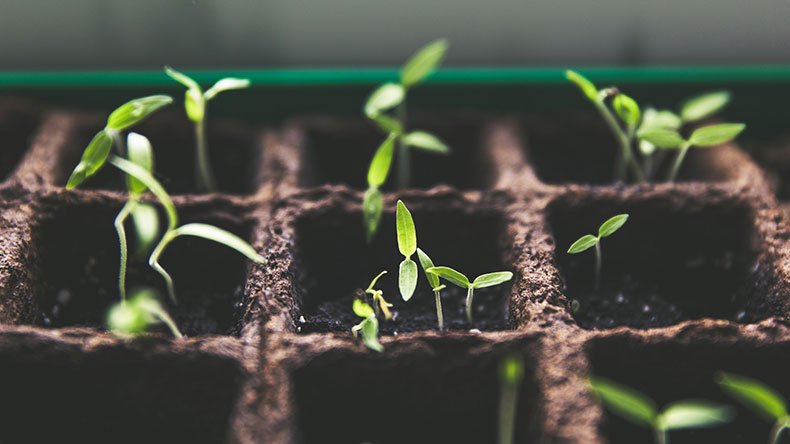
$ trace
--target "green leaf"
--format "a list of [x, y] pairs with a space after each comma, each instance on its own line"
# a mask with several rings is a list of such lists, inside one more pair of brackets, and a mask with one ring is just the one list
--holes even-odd
[[176, 70], [169, 66], [165, 66], [164, 70], [167, 75], [184, 86], [189, 89], [196, 90], [202, 94], [202, 90], [197, 82], [188, 76], [179, 71]]
[[589, 234], [583, 236], [573, 243], [569, 248], [567, 252], [571, 254], [576, 254], [585, 251], [590, 248], [596, 245], [600, 240], [595, 236]]
[[174, 229], [178, 222], [178, 218], [175, 206], [170, 197], [160, 183], [147, 171], [142, 167], [125, 159], [115, 156], [111, 156], [108, 161], [125, 173], [133, 176], [144, 184], [157, 198], [165, 209], [168, 217], [168, 223], [169, 229]]
[[642, 122], [640, 126], [640, 130], [653, 129], [655, 128], [660, 129], [678, 130], [682, 126], [682, 122], [681, 118], [672, 112], [667, 110], [657, 110], [653, 108], [647, 108], [643, 114]]
[[704, 119], [711, 116], [719, 111], [727, 105], [731, 98], [731, 94], [727, 91], [718, 91], [704, 94], [703, 94], [688, 100], [682, 105], [681, 114], [683, 121], [692, 122]]
[[401, 104], [405, 97], [405, 89], [402, 85], [393, 83], [385, 83], [372, 92], [365, 105], [364, 112], [370, 118], [374, 118], [383, 112], [395, 107]]
[[249, 88], [251, 84], [250, 79], [232, 78], [223, 78], [215, 83], [214, 85], [205, 92], [204, 97], [206, 101], [212, 100], [217, 95], [222, 92], [233, 90], [237, 90]]
[[593, 83], [583, 76], [577, 72], [572, 70], [566, 70], [565, 75], [568, 80], [576, 84], [583, 93], [590, 101], [595, 102], [599, 102], [599, 92], [597, 88]]
[[630, 97], [624, 94], [620, 93], [613, 100], [612, 105], [615, 111], [622, 121], [628, 126], [635, 127], [639, 124], [641, 117], [641, 112], [637, 103]]
[[424, 251], [417, 247], [417, 253], [420, 264], [423, 270], [431, 288], [435, 291], [440, 285], [440, 281], [437, 275], [427, 272], [427, 269], [434, 267], [434, 264], [428, 255]]
[[122, 131], [138, 123], [160, 108], [172, 103], [172, 98], [165, 95], [155, 95], [134, 99], [122, 105], [111, 113], [107, 121], [106, 129], [114, 131]]
[[745, 125], [737, 123], [723, 123], [703, 127], [696, 130], [692, 133], [689, 139], [689, 143], [694, 146], [702, 147], [717, 146], [732, 140], [745, 129]]
[[390, 169], [393, 157], [395, 141], [397, 138], [397, 134], [390, 134], [378, 148], [371, 161], [368, 171], [367, 180], [370, 187], [377, 188], [384, 184], [388, 176]]
[[383, 200], [381, 192], [376, 188], [370, 188], [365, 192], [363, 200], [363, 216], [366, 232], [367, 241], [370, 242], [377, 231], [381, 218], [383, 206]]
[[132, 208], [131, 216], [137, 239], [138, 249], [137, 247], [137, 254], [144, 255], [148, 253], [158, 238], [160, 229], [159, 216], [155, 207], [146, 203], [139, 203]]
[[141, 334], [147, 331], [152, 321], [148, 313], [140, 308], [131, 300], [126, 303], [119, 302], [112, 306], [107, 317], [107, 323], [108, 329], [114, 333], [121, 335], [136, 335]]
[[733, 418], [733, 413], [730, 407], [704, 401], [681, 401], [672, 404], [665, 409], [660, 415], [657, 421], [659, 426], [665, 430], [673, 430], [693, 428], [702, 428], [715, 426], [729, 422]]
[[524, 375], [524, 367], [523, 358], [516, 355], [511, 355], [501, 359], [499, 367], [499, 375], [501, 383], [511, 386], [518, 386], [523, 379]]
[[648, 142], [655, 146], [664, 149], [673, 149], [682, 147], [685, 143], [685, 141], [677, 131], [668, 129], [656, 128], [651, 128], [644, 130], [640, 130], [637, 134], [639, 138]]
[[401, 72], [401, 84], [408, 88], [423, 81], [430, 73], [436, 69], [443, 59], [449, 46], [447, 40], [443, 39], [439, 39], [428, 44], [417, 51], [406, 63]]
[[484, 288], [498, 285], [511, 280], [513, 276], [513, 272], [505, 271], [503, 272], [497, 272], [487, 273], [479, 276], [472, 281], [472, 286], [476, 289]]
[[402, 134], [403, 130], [402, 125], [398, 120], [385, 114], [379, 114], [370, 118], [386, 133], [394, 133], [398, 135]]
[[443, 266], [439, 266], [437, 267], [431, 267], [426, 270], [426, 272], [436, 275], [461, 288], [468, 289], [471, 285], [470, 281], [466, 276], [459, 272], [449, 267]]
[[418, 271], [416, 263], [410, 259], [405, 259], [400, 263], [399, 272], [399, 288], [401, 296], [404, 301], [410, 300], [416, 288], [418, 276]]
[[787, 406], [785, 399], [775, 391], [760, 381], [742, 376], [722, 372], [717, 376], [717, 381], [727, 393], [734, 397], [751, 409], [769, 420], [775, 421], [788, 415]]
[[653, 402], [643, 394], [630, 388], [599, 377], [594, 377], [590, 379], [590, 384], [593, 390], [600, 400], [613, 412], [627, 420], [641, 426], [652, 427], [658, 416], [656, 408]]
[[378, 320], [374, 317], [369, 317], [362, 322], [362, 327], [361, 332], [364, 344], [369, 348], [377, 352], [381, 352], [385, 351], [378, 339]]
[[404, 257], [409, 258], [416, 252], [417, 242], [415, 226], [410, 212], [402, 201], [398, 199], [396, 211], [396, 226], [398, 246], [400, 252]]
[[191, 223], [180, 226], [173, 231], [173, 238], [180, 236], [192, 236], [202, 238], [216, 242], [235, 250], [254, 262], [261, 264], [265, 263], [265, 259], [249, 244], [241, 238], [230, 232], [209, 224], [199, 223]]
[[620, 214], [610, 218], [602, 224], [599, 228], [599, 237], [602, 238], [607, 237], [614, 233], [618, 230], [625, 224], [629, 217], [629, 214]]
[[445, 143], [435, 136], [429, 133], [422, 131], [414, 131], [404, 135], [402, 140], [405, 145], [431, 152], [443, 154], [449, 154], [450, 148]]
[[363, 318], [375, 317], [375, 312], [373, 308], [369, 304], [365, 302], [360, 299], [354, 299], [352, 307], [353, 311], [358, 317]]
[[113, 140], [106, 130], [100, 130], [94, 137], [86, 148], [79, 163], [75, 168], [71, 174], [66, 185], [67, 189], [73, 189], [100, 170], [105, 163], [111, 151]]
[[381, 272], [376, 276], [373, 279], [370, 283], [368, 287], [368, 290], [373, 290], [377, 282], [383, 275], [387, 274], [387, 271], [385, 270]]
[[[134, 163], [140, 166], [150, 173], [153, 173], [154, 163], [152, 146], [149, 140], [144, 136], [134, 132], [130, 132], [127, 137], [127, 148], [129, 160]], [[127, 175], [127, 187], [131, 194], [138, 195], [146, 192], [147, 188], [144, 184], [132, 176]]]

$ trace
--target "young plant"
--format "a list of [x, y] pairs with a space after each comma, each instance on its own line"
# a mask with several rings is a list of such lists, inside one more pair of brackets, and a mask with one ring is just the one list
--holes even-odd
[[363, 319], [360, 323], [352, 327], [352, 334], [356, 337], [361, 333], [362, 338], [365, 345], [372, 350], [382, 353], [384, 349], [378, 339], [378, 334], [379, 324], [374, 309], [367, 303], [359, 299], [355, 299], [352, 307], [355, 314], [359, 317]]
[[787, 402], [781, 395], [760, 381], [738, 375], [721, 372], [717, 376], [717, 381], [726, 392], [756, 413], [765, 419], [773, 423], [768, 442], [770, 444], [779, 444], [783, 430], [790, 430], [790, 413], [788, 413]]
[[377, 290], [373, 288], [380, 277], [387, 273], [387, 271], [381, 271], [371, 282], [369, 286], [365, 291], [365, 293], [371, 296], [375, 313], [377, 317], [382, 313], [383, 313], [386, 320], [391, 320], [392, 315], [389, 309], [393, 306], [384, 299], [382, 290]]
[[590, 379], [591, 388], [604, 405], [615, 414], [638, 426], [653, 429], [656, 444], [669, 444], [669, 431], [684, 429], [713, 427], [727, 423], [732, 419], [733, 413], [730, 407], [706, 401], [696, 400], [688, 400], [673, 402], [660, 412], [657, 408], [656, 404], [644, 394], [630, 388], [602, 378], [596, 377]]
[[364, 195], [363, 202], [363, 216], [367, 241], [370, 242], [377, 231], [382, 213], [383, 198], [379, 188], [386, 180], [390, 170], [391, 162], [393, 157], [394, 145], [397, 135], [395, 134], [390, 134], [377, 150], [370, 164], [367, 177], [368, 184], [368, 188]]
[[155, 324], [163, 323], [176, 338], [184, 338], [173, 320], [159, 302], [153, 289], [143, 288], [134, 291], [129, 301], [123, 301], [116, 304], [110, 309], [107, 318], [107, 324], [110, 331], [123, 336], [133, 336], [145, 333]]
[[500, 390], [499, 407], [499, 425], [498, 444], [512, 444], [514, 440], [515, 426], [515, 420], [517, 409], [518, 391], [524, 377], [524, 367], [523, 360], [520, 356], [514, 355], [510, 355], [501, 360], [499, 367]]
[[197, 186], [203, 191], [211, 192], [216, 191], [217, 187], [215, 178], [210, 163], [205, 127], [205, 120], [208, 102], [222, 92], [232, 90], [244, 89], [250, 86], [250, 79], [224, 78], [218, 81], [204, 93], [196, 81], [182, 73], [167, 66], [164, 69], [167, 75], [187, 88], [185, 95], [185, 108], [187, 116], [194, 124], [196, 143], [196, 153], [195, 174]]
[[433, 274], [463, 289], [467, 289], [466, 308], [466, 313], [467, 319], [470, 324], [473, 322], [472, 317], [472, 306], [474, 290], [498, 285], [511, 280], [513, 276], [513, 272], [504, 271], [488, 273], [478, 276], [471, 282], [465, 275], [449, 267], [443, 266], [436, 266], [426, 269], [426, 272]]
[[410, 300], [416, 288], [418, 273], [416, 264], [411, 258], [415, 253], [417, 249], [417, 242], [415, 226], [411, 213], [402, 201], [398, 199], [396, 211], [396, 229], [398, 248], [404, 259], [400, 264], [399, 269], [399, 288], [401, 296], [404, 301]]
[[441, 299], [441, 290], [447, 287], [440, 283], [438, 276], [432, 273], [427, 272], [428, 269], [434, 267], [434, 264], [428, 255], [424, 251], [419, 248], [417, 248], [418, 259], [422, 268], [435, 296], [435, 300], [437, 316], [438, 327], [440, 331], [444, 331], [443, 313]]
[[629, 214], [621, 214], [612, 217], [603, 223], [599, 228], [597, 236], [590, 234], [584, 235], [573, 243], [569, 248], [567, 252], [571, 254], [577, 254], [587, 250], [592, 247], [595, 247], [595, 289], [600, 288], [600, 279], [602, 263], [602, 256], [600, 244], [602, 239], [611, 235], [621, 228], [627, 222]]
[[[377, 88], [369, 97], [365, 106], [365, 114], [389, 135], [396, 137], [398, 145], [398, 161], [397, 184], [399, 189], [407, 188], [411, 182], [410, 160], [410, 147], [441, 154], [449, 154], [449, 147], [437, 137], [425, 131], [418, 131], [406, 132], [406, 98], [408, 90], [421, 83], [437, 68], [443, 59], [448, 47], [447, 40], [439, 39], [425, 46], [416, 52], [407, 62], [401, 71], [399, 83], [386, 83]], [[386, 113], [395, 108], [395, 116]]]

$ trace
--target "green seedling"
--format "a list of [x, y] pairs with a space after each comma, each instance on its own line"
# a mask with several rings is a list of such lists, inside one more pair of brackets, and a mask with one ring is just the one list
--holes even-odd
[[515, 419], [517, 410], [518, 394], [519, 388], [524, 377], [524, 366], [522, 357], [515, 355], [510, 355], [501, 360], [499, 366], [500, 391], [499, 406], [499, 425], [498, 444], [512, 444], [514, 441], [515, 425]]
[[621, 214], [612, 217], [603, 223], [599, 228], [597, 236], [590, 234], [584, 235], [573, 243], [569, 248], [567, 252], [571, 254], [577, 254], [587, 250], [595, 246], [595, 289], [600, 288], [600, 279], [602, 263], [602, 256], [600, 244], [602, 239], [611, 235], [621, 228], [627, 222], [629, 214]]
[[360, 323], [352, 327], [352, 334], [356, 337], [361, 333], [362, 338], [365, 345], [372, 350], [382, 353], [384, 349], [378, 339], [379, 324], [374, 309], [367, 303], [359, 299], [355, 299], [352, 307], [355, 314], [359, 317], [364, 319]]
[[472, 324], [472, 306], [474, 290], [498, 285], [511, 280], [513, 276], [513, 272], [504, 271], [488, 273], [478, 276], [471, 282], [465, 275], [449, 267], [443, 266], [437, 266], [426, 269], [426, 272], [433, 274], [463, 289], [467, 289], [466, 308], [466, 314], [468, 322]]
[[410, 258], [416, 253], [417, 247], [417, 240], [414, 222], [411, 213], [402, 201], [398, 199], [396, 211], [396, 229], [398, 248], [404, 259], [400, 264], [399, 269], [399, 288], [401, 296], [404, 301], [410, 300], [416, 288], [418, 275], [417, 264]]
[[638, 426], [652, 429], [656, 444], [669, 444], [669, 432], [675, 430], [697, 428], [708, 428], [724, 424], [730, 421], [734, 414], [730, 407], [702, 400], [687, 400], [679, 401], [669, 404], [663, 411], [658, 411], [655, 403], [645, 395], [633, 389], [599, 377], [595, 377], [590, 380], [591, 388], [604, 405], [615, 414]]
[[717, 381], [724, 390], [730, 395], [763, 418], [773, 423], [768, 440], [768, 444], [779, 444], [783, 430], [790, 430], [790, 416], [788, 412], [786, 400], [778, 393], [760, 381], [738, 375], [721, 372], [717, 376]]
[[392, 315], [389, 309], [393, 306], [384, 299], [382, 290], [377, 290], [373, 288], [380, 277], [387, 273], [387, 271], [381, 271], [371, 282], [369, 286], [365, 291], [366, 294], [371, 296], [375, 313], [377, 317], [383, 313], [386, 320], [391, 320]]
[[[436, 136], [424, 131], [418, 131], [406, 132], [406, 98], [408, 90], [420, 84], [439, 66], [445, 55], [448, 45], [447, 40], [439, 39], [425, 46], [416, 52], [407, 62], [401, 71], [399, 83], [386, 83], [377, 88], [368, 98], [364, 110], [367, 117], [373, 121], [391, 137], [396, 137], [398, 145], [398, 161], [397, 184], [400, 189], [407, 188], [411, 182], [410, 148], [421, 149], [432, 153], [446, 154], [450, 151], [448, 146]], [[395, 108], [394, 116], [387, 113]]]
[[218, 81], [210, 88], [204, 92], [195, 80], [167, 66], [164, 69], [167, 75], [187, 88], [185, 95], [185, 108], [188, 118], [193, 121], [196, 141], [196, 153], [195, 174], [197, 186], [203, 191], [212, 192], [217, 190], [216, 180], [210, 164], [205, 126], [205, 120], [208, 102], [222, 92], [232, 90], [244, 89], [250, 87], [250, 79], [224, 78]]
[[379, 188], [383, 185], [388, 176], [393, 156], [394, 146], [397, 135], [391, 134], [380, 146], [377, 150], [370, 164], [367, 177], [368, 184], [368, 188], [364, 195], [363, 202], [363, 216], [367, 239], [369, 243], [377, 231], [382, 213], [383, 199]]
[[107, 319], [107, 324], [110, 331], [122, 336], [133, 336], [145, 333], [154, 325], [161, 323], [165, 325], [176, 338], [184, 338], [173, 320], [159, 302], [153, 289], [137, 289], [128, 301], [123, 301], [116, 304], [110, 309]]
[[419, 248], [417, 248], [418, 259], [422, 268], [435, 296], [435, 300], [437, 316], [438, 327], [440, 331], [444, 330], [443, 312], [441, 298], [441, 292], [446, 286], [440, 283], [438, 276], [432, 273], [427, 272], [428, 269], [434, 267], [434, 264], [428, 255], [424, 251]]

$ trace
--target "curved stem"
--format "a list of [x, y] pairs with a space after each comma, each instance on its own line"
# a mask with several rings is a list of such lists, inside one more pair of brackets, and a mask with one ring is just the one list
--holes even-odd
[[600, 288], [601, 276], [602, 260], [602, 256], [600, 244], [600, 238], [595, 245], [595, 276], [594, 285], [595, 290], [598, 290]]
[[166, 270], [161, 265], [158, 261], [165, 248], [174, 237], [173, 230], [168, 230], [157, 245], [149, 258], [149, 265], [162, 276], [166, 283], [168, 294], [173, 303], [177, 303], [175, 294], [174, 285], [172, 278]]
[[614, 134], [620, 147], [621, 152], [620, 155], [622, 161], [617, 163], [615, 175], [617, 180], [626, 181], [627, 177], [625, 168], [629, 167], [637, 181], [642, 182], [646, 180], [643, 172], [633, 155], [631, 146], [633, 135], [630, 136], [623, 131], [615, 117], [602, 101], [595, 101], [595, 105]]
[[436, 308], [438, 324], [439, 331], [443, 331], [444, 329], [443, 313], [441, 299], [440, 291], [434, 291], [435, 294]]
[[114, 223], [115, 229], [118, 235], [120, 248], [119, 275], [118, 279], [119, 291], [122, 302], [126, 303], [126, 276], [128, 256], [128, 247], [124, 223], [127, 218], [137, 203], [136, 199], [130, 197], [116, 217]]
[[175, 337], [180, 339], [183, 338], [183, 335], [178, 328], [174, 321], [167, 312], [162, 309], [158, 307], [155, 309], [151, 310], [151, 314], [157, 318], [168, 327], [168, 328]]
[[670, 182], [674, 182], [676, 178], [683, 161], [687, 153], [690, 148], [690, 144], [684, 144], [681, 148], [677, 156], [676, 157], [669, 175], [667, 180]]
[[198, 187], [201, 191], [210, 192], [216, 191], [216, 182], [211, 168], [205, 131], [204, 119], [195, 122], [196, 152], [196, 180]]
[[466, 311], [467, 319], [470, 324], [472, 324], [473, 320], [472, 319], [472, 310], [473, 294], [474, 288], [470, 286], [467, 291], [466, 306]]
[[775, 422], [771, 430], [769, 437], [769, 444], [779, 444], [782, 433], [786, 428], [790, 427], [790, 417], [786, 417], [784, 420], [780, 419]]
[[655, 428], [655, 438], [656, 444], [669, 444], [669, 439], [668, 434], [666, 430], [662, 428]]
[[[404, 144], [402, 136], [398, 138], [398, 150], [397, 185], [398, 189], [405, 189], [409, 187], [411, 182], [410, 155], [409, 147]], [[404, 134], [406, 131], [406, 105], [405, 100], [397, 107], [397, 113], [398, 119], [403, 127]]]

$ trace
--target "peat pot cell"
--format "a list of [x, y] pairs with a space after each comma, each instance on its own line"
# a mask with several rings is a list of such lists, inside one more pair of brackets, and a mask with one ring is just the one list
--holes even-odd
[[4, 443], [160, 443], [190, 442], [197, 443], [223, 443], [228, 432], [230, 417], [241, 383], [242, 371], [231, 360], [202, 356], [150, 356], [136, 351], [117, 348], [105, 348], [98, 351], [86, 352], [76, 349], [53, 349], [52, 344], [37, 344], [23, 348], [4, 346], [0, 354], [3, 370], [0, 386], [3, 396], [0, 406], [0, 441]]
[[[525, 123], [524, 133], [528, 150], [528, 158], [540, 180], [549, 184], [574, 183], [605, 185], [613, 183], [616, 154], [620, 151], [616, 140], [602, 119], [598, 115], [580, 116], [560, 116], [549, 119], [530, 119]], [[709, 149], [690, 149], [678, 174], [677, 181], [694, 181], [717, 182], [728, 180], [736, 175], [736, 165], [723, 161], [716, 161], [721, 154], [717, 147]], [[664, 153], [658, 163], [656, 180], [664, 180], [671, 164], [675, 151]]]
[[[481, 356], [467, 354], [465, 349], [456, 345], [437, 349], [435, 353], [392, 356], [385, 354], [366, 353], [360, 356], [319, 356], [292, 374], [292, 382], [295, 392], [297, 425], [295, 442], [303, 444], [363, 443], [491, 443], [496, 442], [499, 393], [497, 366], [500, 357], [493, 353]], [[528, 358], [518, 396], [515, 432], [515, 443], [537, 442], [536, 387], [532, 360]]]
[[[670, 197], [647, 201], [621, 202], [575, 197], [571, 199], [560, 198], [549, 206], [549, 220], [556, 242], [555, 259], [564, 280], [566, 296], [578, 302], [573, 315], [580, 326], [591, 329], [607, 328], [624, 325], [640, 328], [646, 328], [671, 325], [686, 320], [708, 317], [750, 322], [770, 316], [761, 301], [766, 300], [769, 280], [756, 260], [756, 238], [751, 211], [744, 204], [732, 201], [711, 205], [699, 202], [675, 201]], [[577, 255], [565, 252], [575, 240], [588, 233], [597, 233], [599, 225], [610, 217], [621, 213], [630, 213], [630, 218], [620, 230], [601, 240], [602, 268], [599, 289], [595, 285], [594, 247]]]
[[[145, 136], [151, 141], [155, 159], [155, 175], [169, 193], [174, 194], [194, 193], [198, 191], [195, 183], [196, 145], [193, 125], [184, 115], [170, 112], [161, 112], [153, 115], [131, 130]], [[249, 194], [255, 191], [257, 182], [259, 151], [254, 131], [242, 125], [226, 122], [215, 122], [209, 118], [207, 122], [207, 136], [209, 155], [219, 191], [232, 194]], [[80, 127], [69, 141], [61, 164], [63, 169], [57, 178], [59, 184], [65, 183], [73, 167], [77, 164], [84, 149], [101, 126], [98, 122], [94, 125], [86, 124]], [[120, 190], [125, 188], [124, 176], [115, 168], [107, 165], [100, 173], [86, 182], [81, 188]]]
[[[302, 309], [297, 324], [301, 332], [349, 331], [359, 320], [351, 310], [354, 297], [364, 292], [373, 277], [383, 270], [389, 272], [376, 283], [387, 301], [393, 304], [393, 320], [381, 322], [381, 334], [437, 329], [435, 298], [420, 266], [417, 290], [409, 302], [402, 301], [398, 288], [398, 268], [402, 257], [397, 248], [394, 215], [391, 211], [385, 211], [376, 237], [370, 244], [366, 242], [360, 214], [324, 209], [303, 215], [296, 223], [295, 277]], [[496, 212], [476, 209], [474, 213], [455, 209], [451, 210], [426, 205], [411, 208], [417, 230], [418, 244], [432, 259], [436, 265], [448, 265], [470, 276], [507, 269], [504, 265], [504, 231], [502, 218]], [[466, 292], [449, 284], [442, 294], [445, 328], [456, 330], [475, 328], [486, 331], [507, 329], [507, 305], [510, 298], [510, 284], [505, 284], [475, 291], [473, 308], [474, 325], [468, 324], [464, 312]], [[416, 253], [412, 260], [418, 261]]]
[[[367, 171], [372, 157], [386, 136], [374, 123], [360, 120], [329, 120], [304, 123], [304, 157], [299, 179], [300, 186], [309, 187], [327, 184], [344, 184], [356, 189], [367, 189]], [[449, 155], [430, 153], [417, 149], [410, 149], [412, 182], [410, 188], [427, 188], [441, 184], [449, 185], [460, 189], [484, 189], [494, 181], [491, 163], [485, 155], [484, 126], [482, 122], [471, 122], [467, 119], [449, 120], [441, 122], [433, 121], [426, 125], [415, 124], [412, 128], [431, 132], [444, 141], [452, 151]], [[392, 189], [396, 180], [398, 160], [397, 145], [389, 178], [383, 189]]]
[[[42, 221], [36, 232], [37, 259], [39, 263], [36, 289], [40, 312], [40, 324], [53, 327], [84, 326], [103, 328], [107, 311], [120, 298], [118, 289], [119, 245], [113, 221], [118, 209], [107, 206], [78, 205], [59, 209], [52, 218]], [[159, 262], [173, 277], [178, 303], [174, 305], [168, 298], [162, 277], [147, 265], [147, 255], [135, 254], [135, 237], [130, 223], [126, 226], [129, 243], [129, 264], [127, 276], [127, 288], [152, 287], [159, 289], [162, 300], [184, 334], [191, 336], [205, 334], [238, 334], [244, 305], [245, 259], [235, 251], [207, 240], [191, 237], [177, 238], [167, 249]], [[243, 237], [249, 234], [249, 229], [220, 221], [196, 217], [185, 217], [184, 222], [200, 222], [211, 223]]]
[[790, 201], [790, 138], [786, 137], [781, 139], [753, 144], [755, 156], [762, 167], [767, 170], [770, 178], [777, 192], [777, 197], [782, 201]]
[[5, 101], [0, 101], [0, 181], [5, 180], [15, 169], [31, 143], [41, 122], [41, 115], [33, 108], [23, 102]]
[[[724, 444], [750, 444], [767, 442], [771, 424], [744, 407], [737, 401], [726, 394], [715, 381], [716, 373], [723, 371], [750, 377], [762, 381], [786, 397], [790, 394], [790, 380], [786, 377], [790, 370], [790, 362], [787, 358], [790, 348], [789, 344], [719, 344], [708, 342], [693, 345], [665, 343], [644, 344], [631, 342], [628, 338], [613, 338], [595, 341], [590, 348], [592, 373], [626, 385], [647, 394], [662, 408], [675, 401], [686, 399], [704, 399], [734, 407], [736, 416], [729, 425], [708, 429], [670, 432], [671, 444], [713, 443]], [[611, 444], [652, 443], [651, 431], [640, 428], [607, 411], [602, 427], [602, 431]]]

